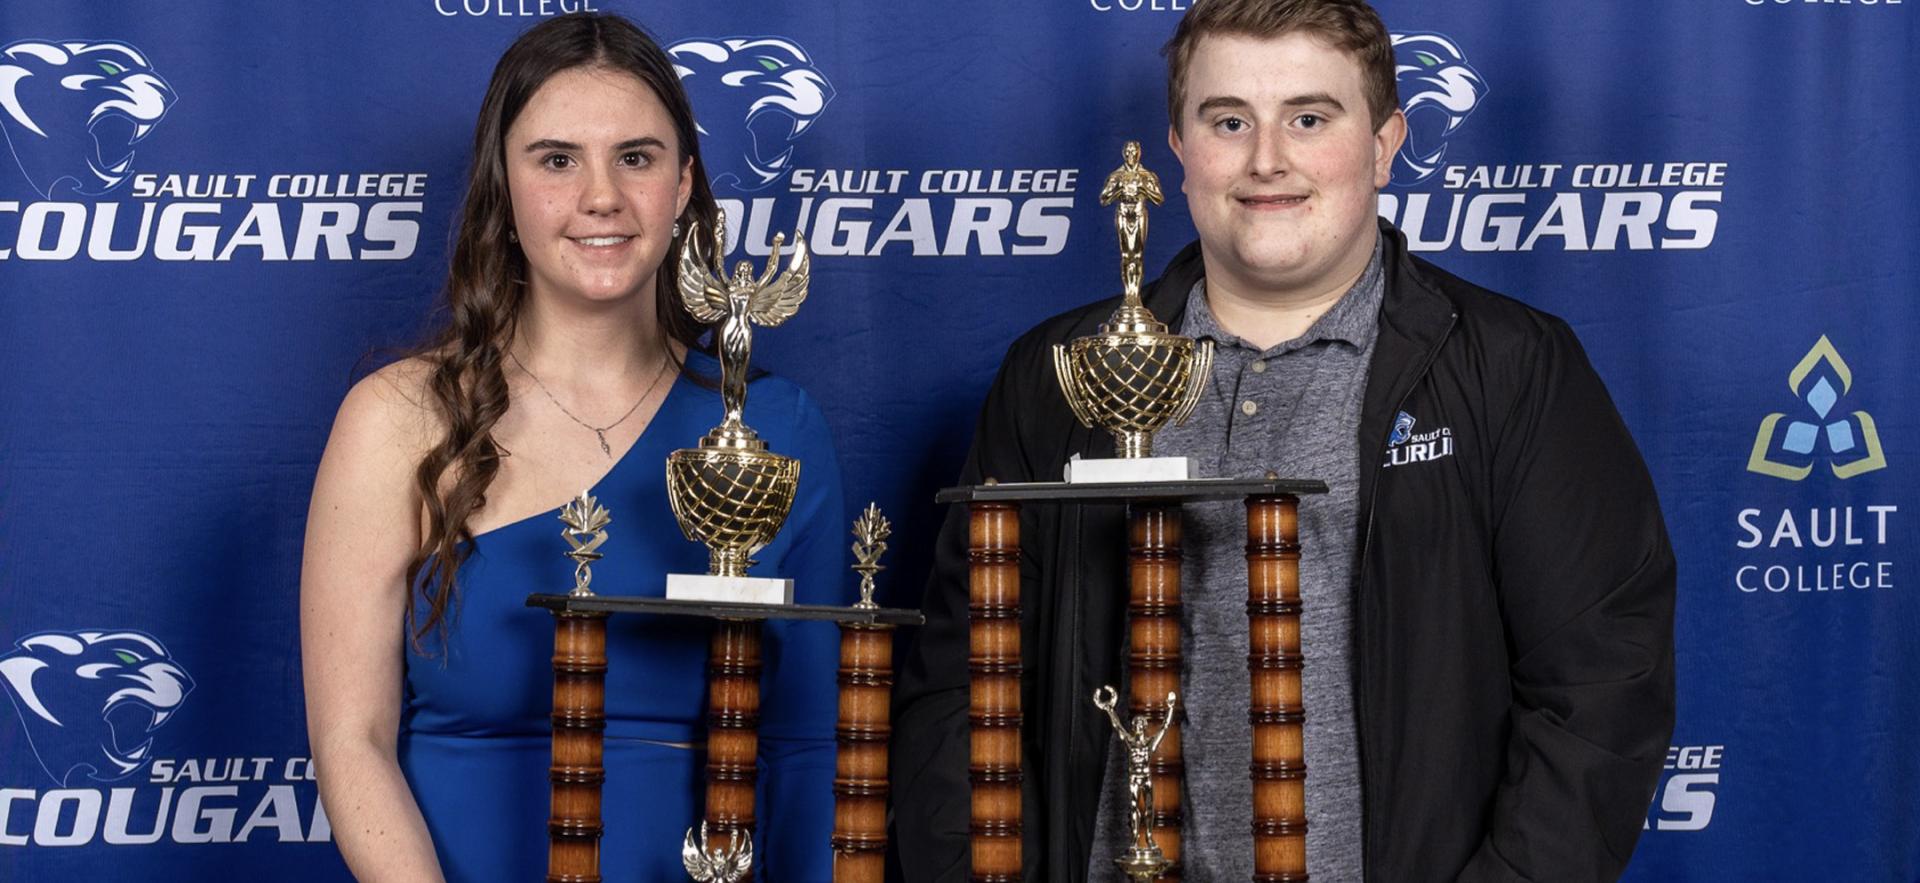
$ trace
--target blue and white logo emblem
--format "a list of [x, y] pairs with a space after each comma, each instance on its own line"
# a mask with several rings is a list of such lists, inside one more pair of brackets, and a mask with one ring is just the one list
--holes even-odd
[[1453, 434], [1450, 427], [1442, 427], [1415, 434], [1416, 418], [1404, 411], [1399, 411], [1389, 436], [1384, 468], [1436, 460], [1453, 454]]
[[1456, 42], [1442, 34], [1425, 32], [1392, 35], [1396, 61], [1396, 82], [1409, 129], [1406, 141], [1395, 158], [1392, 183], [1406, 186], [1424, 181], [1441, 168], [1448, 140], [1477, 106], [1487, 90], [1483, 77], [1468, 64]]
[[791, 169], [792, 145], [810, 128], [837, 93], [803, 48], [787, 38], [767, 36], [684, 40], [666, 47], [692, 104], [701, 110], [698, 127], [702, 140], [704, 162], [715, 186], [726, 185], [745, 192], [761, 191], [784, 178]]
[[1388, 443], [1390, 447], [1398, 446], [1405, 443], [1410, 437], [1412, 428], [1416, 422], [1415, 418], [1404, 411], [1400, 411], [1397, 415], [1392, 429]]
[[0, 47], [0, 128], [15, 160], [31, 187], [45, 199], [67, 189], [81, 195], [99, 195], [117, 188], [132, 175], [133, 147], [148, 136], [177, 98], [170, 85], [154, 72], [144, 52], [118, 41], [48, 41], [26, 40]]
[[57, 785], [68, 788], [83, 779], [109, 783], [132, 775], [150, 762], [151, 733], [169, 720], [195, 684], [157, 639], [138, 631], [45, 631], [20, 640], [13, 651], [0, 657], [0, 678], [26, 732], [27, 739], [42, 767]]

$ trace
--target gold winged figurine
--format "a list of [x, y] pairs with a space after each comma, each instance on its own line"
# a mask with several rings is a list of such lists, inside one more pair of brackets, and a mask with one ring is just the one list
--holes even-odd
[[696, 842], [695, 829], [690, 828], [683, 843], [683, 864], [692, 879], [701, 883], [735, 883], [745, 879], [751, 868], [753, 860], [752, 838], [739, 829], [729, 830], [726, 846], [709, 845], [707, 822], [702, 821], [697, 829], [698, 837]]
[[726, 416], [718, 432], [745, 429], [742, 418], [746, 393], [746, 376], [751, 352], [752, 324], [775, 328], [794, 315], [807, 296], [810, 271], [810, 254], [803, 235], [796, 231], [793, 250], [783, 271], [779, 266], [785, 235], [777, 233], [772, 241], [772, 251], [761, 277], [755, 278], [749, 261], [739, 261], [731, 278], [726, 276], [722, 260], [725, 247], [725, 221], [722, 215], [715, 228], [711, 267], [699, 252], [699, 223], [693, 223], [687, 235], [688, 247], [682, 249], [679, 270], [679, 294], [687, 311], [702, 324], [722, 323], [716, 334], [722, 369], [722, 393]]

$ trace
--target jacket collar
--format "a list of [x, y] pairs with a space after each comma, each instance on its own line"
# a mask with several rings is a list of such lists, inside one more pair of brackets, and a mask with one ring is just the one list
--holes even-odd
[[1383, 259], [1387, 275], [1377, 337], [1357, 431], [1361, 463], [1359, 495], [1362, 524], [1371, 516], [1373, 488], [1381, 465], [1379, 451], [1383, 449], [1395, 414], [1432, 361], [1457, 319], [1457, 305], [1436, 284], [1408, 250], [1402, 233], [1382, 219]]

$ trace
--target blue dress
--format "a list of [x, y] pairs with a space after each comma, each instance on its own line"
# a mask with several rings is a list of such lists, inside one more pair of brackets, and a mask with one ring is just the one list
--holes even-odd
[[[397, 754], [449, 881], [540, 880], [546, 872], [554, 621], [550, 612], [523, 604], [530, 593], [562, 593], [572, 588], [572, 570], [556, 509], [482, 533], [459, 574], [459, 598], [444, 654], [422, 657], [409, 647]], [[679, 849], [686, 829], [698, 822], [703, 799], [704, 753], [680, 745], [703, 742], [708, 620], [621, 613], [609, 618], [601, 871], [607, 881], [684, 881]], [[775, 621], [764, 627], [754, 879], [829, 881], [838, 632], [832, 623]], [[665, 459], [674, 448], [691, 447], [724, 416], [720, 395], [681, 375], [642, 435], [592, 491], [613, 516], [591, 583], [598, 594], [662, 596], [666, 572], [706, 573], [707, 550], [681, 536], [665, 494]], [[800, 483], [790, 516], [776, 540], [757, 554], [753, 575], [792, 577], [799, 603], [844, 604], [851, 600], [841, 478], [827, 425], [817, 406], [795, 385], [770, 375], [751, 382], [745, 419], [776, 452], [802, 460]], [[689, 352], [688, 369], [717, 379], [717, 362]]]

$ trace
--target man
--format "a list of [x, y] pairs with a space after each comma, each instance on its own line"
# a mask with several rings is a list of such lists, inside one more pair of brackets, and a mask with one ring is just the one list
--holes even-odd
[[[1564, 322], [1467, 283], [1408, 253], [1399, 232], [1375, 218], [1376, 199], [1404, 137], [1389, 33], [1362, 0], [1199, 0], [1168, 43], [1170, 134], [1199, 241], [1180, 253], [1145, 293], [1147, 306], [1182, 333], [1216, 341], [1212, 381], [1189, 423], [1161, 431], [1156, 454], [1193, 456], [1200, 475], [1322, 478], [1332, 492], [1300, 501], [1309, 871], [1316, 880], [1577, 881], [1615, 879], [1633, 852], [1673, 723], [1673, 557], [1647, 471], [1601, 382]], [[1124, 767], [1107, 722], [1085, 698], [1124, 677], [1125, 548], [1121, 513], [1106, 509], [1034, 505], [1023, 508], [1024, 857], [1027, 880], [1113, 879], [1110, 861], [1125, 846]], [[1247, 880], [1251, 872], [1243, 515], [1232, 505], [1186, 506], [1182, 708], [1186, 779], [1183, 871], [1187, 880]], [[966, 879], [968, 823], [966, 519], [956, 511], [942, 532], [922, 630], [898, 686], [893, 772], [899, 858], [908, 881]], [[1069, 456], [1113, 456], [1110, 437], [1077, 424], [1050, 374], [1049, 345], [1090, 333], [1114, 308], [1109, 300], [1048, 320], [1013, 344], [984, 406], [962, 482], [1058, 480]]]

